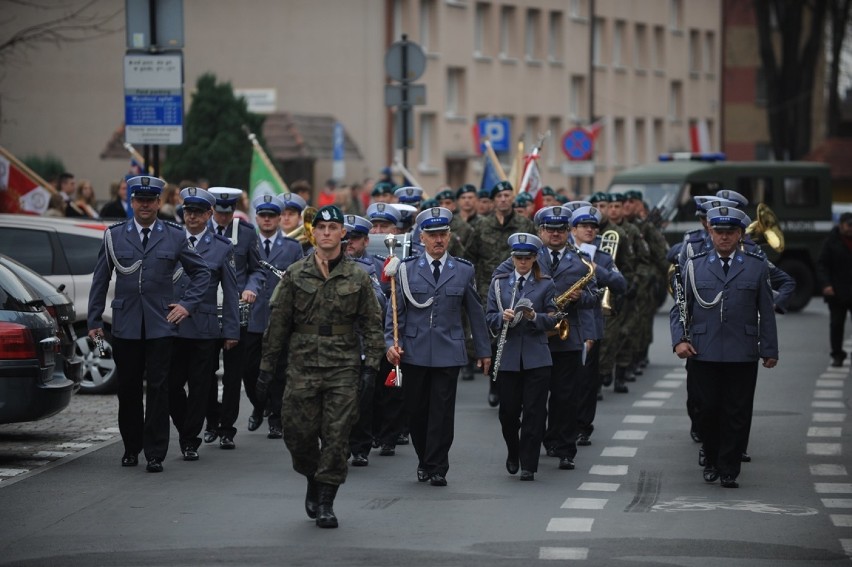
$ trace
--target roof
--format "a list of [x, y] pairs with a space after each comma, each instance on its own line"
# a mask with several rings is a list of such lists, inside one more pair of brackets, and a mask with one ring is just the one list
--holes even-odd
[[841, 179], [852, 179], [852, 162], [849, 158], [852, 153], [852, 138], [846, 138], [837, 137], [833, 138], [827, 138], [807, 155], [806, 159], [824, 163], [829, 165], [831, 169], [832, 178], [836, 180]]
[[[262, 132], [269, 155], [281, 161], [297, 159], [332, 159], [334, 143], [334, 125], [337, 121], [333, 115], [314, 115], [284, 112], [267, 114], [263, 125]], [[129, 154], [123, 146], [124, 138], [124, 123], [113, 133], [100, 155], [101, 159], [128, 159]], [[344, 157], [351, 160], [363, 160], [363, 155], [344, 127]]]

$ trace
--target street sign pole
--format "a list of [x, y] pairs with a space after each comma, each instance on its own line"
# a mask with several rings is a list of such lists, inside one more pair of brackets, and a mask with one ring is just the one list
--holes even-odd
[[408, 103], [408, 87], [409, 81], [407, 80], [408, 70], [408, 63], [407, 34], [402, 34], [402, 41], [403, 45], [402, 54], [402, 74], [403, 76], [401, 97], [402, 101], [400, 107], [402, 123], [401, 129], [403, 134], [403, 140], [405, 140], [403, 147], [403, 167], [408, 168], [407, 155], [408, 146], [407, 142], [409, 134], [408, 129], [408, 114], [410, 111], [410, 107]]
[[411, 138], [414, 130], [413, 119], [413, 105], [425, 104], [425, 86], [413, 84], [424, 72], [426, 63], [425, 53], [419, 45], [407, 39], [407, 34], [402, 34], [402, 40], [392, 44], [385, 57], [385, 69], [390, 78], [399, 82], [400, 86], [392, 85], [387, 85], [385, 89], [385, 104], [390, 107], [396, 107], [395, 135], [397, 139], [397, 148], [403, 150], [402, 159], [403, 167], [407, 168], [407, 150], [412, 147]]

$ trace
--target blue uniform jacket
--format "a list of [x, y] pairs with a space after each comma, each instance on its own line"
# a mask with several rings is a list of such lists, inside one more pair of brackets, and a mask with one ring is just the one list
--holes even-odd
[[[724, 362], [748, 362], [763, 358], [778, 358], [778, 348], [776, 323], [771, 290], [769, 284], [768, 264], [765, 259], [751, 252], [736, 251], [726, 277], [722, 264], [715, 250], [692, 257], [695, 289], [705, 302], [711, 302], [721, 291], [721, 300], [712, 308], [703, 308], [696, 302], [693, 288], [688, 272], [688, 262], [683, 272], [684, 288], [689, 316], [690, 341], [698, 354], [694, 358], [701, 361]], [[680, 341], [684, 333], [678, 318], [678, 309], [676, 304], [669, 313], [673, 347]]]
[[[210, 280], [202, 301], [194, 313], [178, 326], [178, 337], [189, 339], [225, 339], [240, 340], [239, 317], [239, 293], [236, 283], [236, 275], [232, 244], [228, 239], [213, 233], [208, 229], [200, 236], [195, 245], [195, 249], [205, 262], [210, 270]], [[174, 295], [180, 302], [187, 294], [192, 284], [185, 271], [174, 285]], [[222, 327], [220, 331], [217, 309], [217, 295], [220, 282], [223, 291]]]
[[[258, 254], [259, 258], [271, 264], [280, 270], [285, 270], [293, 263], [302, 258], [302, 246], [297, 240], [287, 237], [280, 231], [271, 239], [270, 253], [267, 258], [262, 245], [263, 238], [258, 238]], [[253, 333], [264, 333], [268, 324], [270, 312], [269, 302], [273, 292], [280, 279], [267, 269], [262, 268], [266, 274], [260, 283], [260, 287], [254, 303], [252, 304], [247, 331]]]
[[[627, 283], [622, 273], [617, 269], [611, 255], [599, 249], [595, 254], [594, 260], [595, 268], [595, 275], [598, 289], [609, 288], [613, 296], [624, 294], [627, 290]], [[593, 340], [600, 340], [604, 338], [605, 319], [602, 310], [601, 301], [603, 293], [601, 293], [594, 310], [595, 330]]]
[[[266, 277], [266, 272], [259, 264], [260, 257], [257, 233], [252, 225], [244, 221], [235, 218], [225, 229], [223, 236], [232, 240], [233, 222], [239, 222], [237, 237], [237, 242], [234, 246], [234, 251], [238, 288], [241, 294], [245, 289], [258, 294], [263, 286], [263, 281]], [[215, 234], [216, 226], [212, 219], [208, 225]]]
[[370, 277], [376, 297], [382, 310], [383, 319], [386, 314], [387, 304], [387, 299], [380, 283], [378, 274], [377, 274], [374, 261], [372, 256], [368, 256], [363, 258], [352, 258], [356, 265], [365, 271]]
[[[556, 320], [553, 316], [557, 310], [553, 302], [555, 290], [552, 280], [549, 276], [543, 276], [537, 282], [530, 271], [529, 278], [525, 279], [523, 289], [516, 294], [515, 305], [522, 298], [529, 299], [536, 314], [535, 319], [531, 321], [522, 317], [517, 324], [508, 328], [506, 338], [501, 357], [500, 371], [520, 371], [522, 365], [524, 369], [546, 367], [552, 365], [547, 333], [555, 327]], [[487, 301], [486, 321], [490, 330], [499, 337], [504, 323], [502, 310], [498, 309], [495, 282], [499, 282], [501, 303], [503, 309], [511, 308], [512, 290], [515, 283], [515, 275], [514, 271], [494, 276], [492, 280]]]
[[[410, 290], [415, 301], [421, 304], [434, 297], [433, 304], [422, 309], [408, 303], [400, 283], [400, 275], [396, 276], [399, 342], [403, 350], [402, 363], [432, 367], [452, 367], [465, 365], [468, 360], [465, 348], [465, 336], [461, 316], [462, 309], [467, 313], [473, 336], [475, 356], [479, 358], [491, 357], [490, 341], [483, 310], [475, 285], [474, 268], [468, 261], [451, 256], [447, 260], [436, 285], [427, 254], [417, 257], [409, 257], [403, 260], [407, 269]], [[393, 311], [389, 302], [385, 325], [385, 339], [388, 347], [393, 346]]]
[[[111, 304], [113, 311], [112, 335], [122, 339], [141, 339], [144, 325], [144, 337], [150, 339], [176, 336], [177, 328], [166, 320], [173, 298], [173, 275], [178, 264], [182, 266], [191, 282], [184, 297], [179, 302], [192, 316], [202, 301], [210, 279], [210, 271], [202, 258], [188, 242], [183, 227], [157, 219], [152, 226], [147, 247], [143, 249], [133, 218], [105, 229], [111, 236], [116, 259], [121, 266], [129, 268], [139, 260], [138, 269], [128, 275], [116, 270], [115, 297]], [[103, 328], [103, 315], [107, 292], [114, 268], [112, 259], [106, 251], [106, 238], [100, 250], [94, 271], [88, 309], [88, 329]]]

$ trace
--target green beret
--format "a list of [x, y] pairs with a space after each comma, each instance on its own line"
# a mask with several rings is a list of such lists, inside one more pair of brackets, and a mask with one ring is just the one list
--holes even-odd
[[589, 202], [593, 204], [600, 202], [609, 202], [609, 194], [599, 191], [591, 195]]
[[[445, 200], [456, 200], [456, 195], [451, 189], [447, 189], [440, 192], [435, 196], [435, 200], [439, 202]], [[428, 208], [424, 206], [423, 209]]]
[[[428, 200], [424, 200], [421, 204], [422, 209], [424, 210], [435, 207], [439, 207], [440, 205], [439, 201], [436, 199], [426, 199]], [[437, 196], [440, 197], [440, 194]]]
[[626, 196], [622, 193], [611, 193], [610, 192], [609, 197], [610, 202], [622, 202], [626, 201]]
[[313, 222], [318, 222], [322, 221], [329, 222], [336, 222], [344, 225], [344, 218], [342, 212], [337, 206], [332, 205], [328, 205], [319, 209]]
[[507, 181], [500, 181], [495, 184], [491, 190], [490, 195], [492, 199], [499, 193], [503, 191], [508, 191], [513, 192], [514, 190], [511, 184]]
[[548, 186], [544, 186], [542, 189], [542, 193], [543, 195], [552, 196], [556, 196], [556, 192], [555, 191], [552, 187]]
[[641, 192], [637, 190], [632, 189], [624, 192], [625, 199], [630, 200], [634, 199], [642, 201], [643, 197]]

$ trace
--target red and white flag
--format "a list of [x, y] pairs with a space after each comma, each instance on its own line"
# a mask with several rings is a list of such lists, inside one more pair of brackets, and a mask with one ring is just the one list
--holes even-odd
[[525, 157], [525, 169], [521, 188], [521, 192], [527, 192], [533, 199], [537, 210], [543, 207], [543, 196], [541, 192], [543, 184], [537, 162], [540, 156], [535, 149], [533, 153]]
[[48, 208], [51, 195], [54, 191], [52, 187], [37, 174], [0, 145], [0, 212], [7, 213], [24, 213], [43, 214]]

